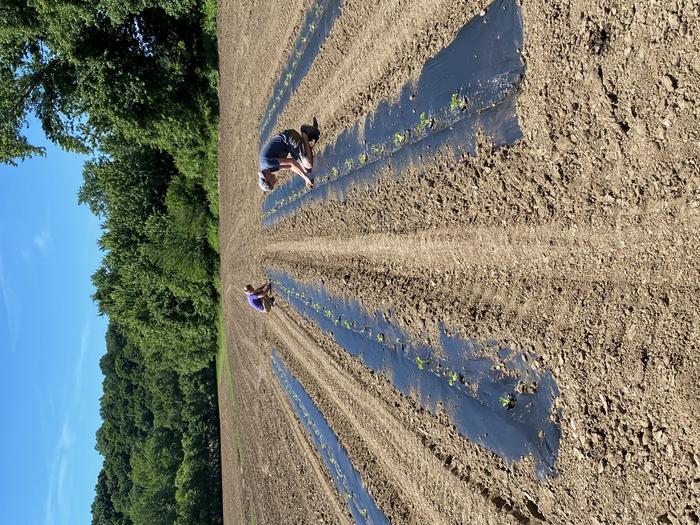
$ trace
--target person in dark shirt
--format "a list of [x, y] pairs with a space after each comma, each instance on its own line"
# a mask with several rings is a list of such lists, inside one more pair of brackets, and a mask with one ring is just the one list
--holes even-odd
[[261, 313], [268, 313], [274, 305], [274, 298], [271, 294], [271, 289], [272, 285], [269, 281], [267, 284], [261, 286], [256, 289], [249, 284], [245, 286], [244, 291], [246, 294], [249, 305]]
[[277, 182], [276, 172], [282, 169], [288, 169], [302, 178], [308, 188], [313, 187], [313, 182], [309, 175], [313, 168], [313, 152], [310, 142], [317, 141], [320, 135], [315, 117], [312, 125], [302, 125], [300, 133], [292, 128], [281, 132], [272, 137], [262, 149], [260, 153], [258, 179], [260, 188], [266, 192], [271, 191]]

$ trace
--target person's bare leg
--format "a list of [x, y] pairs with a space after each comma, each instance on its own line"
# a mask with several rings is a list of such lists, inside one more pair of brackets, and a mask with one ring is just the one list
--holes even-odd
[[311, 146], [309, 142], [308, 135], [302, 132], [301, 134], [303, 142], [304, 148], [304, 155], [301, 160], [303, 164], [306, 169], [313, 169], [313, 151]]

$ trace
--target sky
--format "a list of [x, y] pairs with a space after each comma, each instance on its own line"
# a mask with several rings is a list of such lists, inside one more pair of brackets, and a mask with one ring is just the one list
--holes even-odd
[[90, 508], [102, 460], [95, 448], [95, 433], [100, 424], [99, 407], [103, 379], [98, 361], [105, 352], [106, 318], [100, 317], [90, 297], [94, 291], [90, 278], [103, 258], [96, 242], [100, 235], [99, 220], [76, 201], [85, 157], [66, 153], [47, 141], [36, 121], [31, 121], [27, 135], [31, 143], [45, 146], [47, 156], [31, 158], [14, 168], [0, 164], [0, 412], [4, 421], [0, 433], [0, 522], [4, 525], [83, 525], [91, 522]]

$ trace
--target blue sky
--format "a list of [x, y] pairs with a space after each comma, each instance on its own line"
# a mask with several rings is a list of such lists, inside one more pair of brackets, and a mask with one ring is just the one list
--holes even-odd
[[96, 243], [100, 234], [99, 222], [86, 207], [76, 204], [84, 157], [66, 153], [47, 142], [37, 122], [31, 122], [28, 134], [31, 143], [45, 145], [47, 156], [30, 159], [13, 168], [0, 164], [0, 405], [4, 422], [0, 438], [0, 520], [7, 525], [78, 525], [91, 523], [90, 507], [102, 459], [95, 450], [95, 432], [100, 425], [99, 408], [102, 378], [98, 361], [105, 351], [106, 319], [99, 317], [90, 297], [93, 292], [90, 276], [97, 268], [102, 257]]

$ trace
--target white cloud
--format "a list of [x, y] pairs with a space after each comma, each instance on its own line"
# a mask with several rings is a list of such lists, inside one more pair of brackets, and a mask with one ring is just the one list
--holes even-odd
[[74, 393], [75, 397], [79, 396], [82, 384], [82, 379], [84, 360], [89, 348], [89, 338], [91, 330], [91, 321], [89, 318], [81, 330], [80, 349], [78, 360], [75, 369]]
[[33, 241], [33, 245], [41, 252], [46, 252], [51, 243], [52, 239], [51, 233], [47, 230], [43, 230], [34, 237]]
[[68, 421], [66, 420], [63, 425], [60, 438], [57, 446], [60, 451], [64, 451], [70, 448], [74, 441], [74, 437], [71, 431]]
[[70, 450], [74, 442], [74, 437], [69, 424], [67, 420], [65, 420], [62, 427], [60, 436], [56, 444], [54, 456], [50, 469], [49, 479], [45, 504], [44, 521], [44, 525], [54, 525], [56, 522], [56, 515], [63, 516], [67, 516], [69, 509], [69, 502], [66, 496], [65, 491], [66, 478], [69, 464], [68, 457]]

